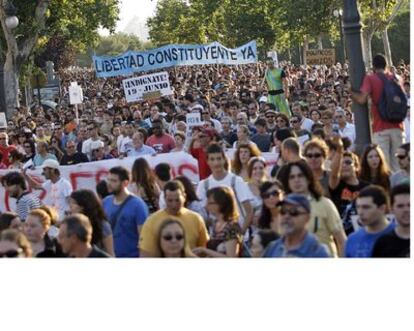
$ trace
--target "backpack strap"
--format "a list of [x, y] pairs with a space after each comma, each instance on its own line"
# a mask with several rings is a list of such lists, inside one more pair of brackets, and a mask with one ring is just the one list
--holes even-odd
[[237, 191], [235, 186], [236, 184], [236, 180], [237, 176], [235, 175], [233, 175], [231, 179], [231, 188], [232, 188], [235, 195], [235, 196], [237, 203], [239, 209], [242, 217], [245, 219], [245, 212], [241, 203], [238, 197]]
[[112, 230], [113, 231], [115, 231], [116, 225], [118, 221], [120, 215], [125, 206], [130, 199], [132, 199], [133, 196], [132, 195], [128, 195], [127, 197], [118, 208], [118, 209], [115, 214], [111, 217], [110, 222]]

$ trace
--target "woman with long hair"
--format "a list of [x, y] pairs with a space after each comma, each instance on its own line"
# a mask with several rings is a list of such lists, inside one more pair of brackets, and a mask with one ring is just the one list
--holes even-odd
[[21, 153], [16, 149], [14, 150], [12, 150], [9, 154], [9, 160], [10, 164], [8, 168], [11, 169], [20, 169], [23, 165], [23, 163], [24, 155]]
[[308, 230], [316, 236], [322, 244], [327, 245], [332, 256], [342, 256], [346, 237], [338, 211], [333, 203], [330, 199], [323, 197], [323, 190], [313, 174], [312, 170], [307, 163], [302, 160], [297, 162], [287, 163], [284, 175], [281, 179], [286, 194], [293, 193], [301, 194], [307, 196], [311, 204], [311, 218], [307, 225]]
[[88, 217], [91, 223], [93, 231], [91, 243], [101, 249], [105, 251], [112, 256], [114, 256], [113, 239], [111, 227], [106, 217], [103, 207], [96, 194], [90, 190], [83, 189], [81, 190], [73, 191], [70, 196], [69, 203], [71, 213], [81, 213]]
[[276, 180], [273, 182], [267, 181], [263, 183], [260, 187], [260, 193], [262, 201], [262, 208], [258, 220], [258, 228], [261, 230], [271, 230], [276, 233], [280, 234], [280, 225], [279, 212], [277, 207], [277, 203], [283, 200], [284, 192], [282, 184]]
[[32, 249], [34, 257], [61, 257], [65, 255], [62, 252], [60, 247], [55, 239], [51, 239], [47, 233], [51, 225], [51, 220], [48, 214], [44, 210], [38, 209], [32, 209], [29, 213], [24, 223], [23, 228], [23, 232], [31, 244]]
[[324, 192], [324, 196], [330, 197], [329, 187], [329, 183], [330, 171], [325, 170], [325, 161], [327, 160], [329, 152], [329, 148], [327, 144], [322, 139], [314, 138], [304, 144], [303, 154], [314, 175], [316, 179], [320, 183], [322, 187]]
[[242, 231], [238, 222], [239, 215], [237, 207], [237, 203], [232, 189], [226, 186], [222, 187], [217, 187], [207, 190], [207, 208], [209, 212], [216, 220], [209, 240], [207, 244], [207, 248], [203, 247], [198, 247], [193, 249], [193, 253], [199, 256], [218, 257], [238, 257], [240, 252], [243, 238]]
[[189, 247], [186, 239], [185, 230], [181, 223], [177, 220], [167, 219], [161, 224], [158, 235], [158, 249], [161, 253], [161, 257], [173, 258], [188, 257], [196, 257], [191, 251]]
[[249, 144], [239, 144], [235, 152], [233, 161], [232, 162], [232, 172], [237, 175], [243, 178], [247, 182], [249, 179], [248, 168], [248, 164], [249, 160], [253, 157], [260, 157], [261, 153], [257, 146]]
[[149, 209], [150, 214], [158, 210], [159, 208], [159, 198], [161, 191], [157, 183], [155, 175], [153, 171], [150, 167], [146, 159], [142, 158], [137, 158], [134, 162], [132, 169], [132, 173], [131, 192], [136, 195], [142, 198], [147, 205]]
[[248, 185], [254, 199], [251, 202], [254, 212], [254, 219], [253, 224], [257, 224], [257, 220], [260, 214], [262, 207], [263, 202], [261, 197], [260, 188], [263, 183], [268, 179], [266, 172], [266, 162], [264, 158], [260, 157], [254, 157], [249, 160], [248, 167]]
[[178, 176], [174, 179], [180, 181], [183, 185], [185, 189], [186, 198], [185, 207], [199, 214], [204, 218], [206, 218], [205, 211], [204, 207], [201, 201], [198, 197], [194, 186], [188, 177], [184, 176]]
[[276, 116], [275, 123], [276, 121], [276, 126], [277, 130], [284, 128], [289, 128], [290, 126], [289, 120], [288, 116], [282, 113], [278, 113]]
[[381, 186], [388, 192], [390, 191], [390, 180], [391, 172], [388, 165], [382, 150], [377, 144], [371, 144], [366, 147], [362, 155], [361, 160], [361, 166], [360, 179], [369, 183]]

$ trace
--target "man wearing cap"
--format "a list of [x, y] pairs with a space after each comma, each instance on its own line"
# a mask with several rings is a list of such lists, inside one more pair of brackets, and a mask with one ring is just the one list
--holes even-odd
[[267, 124], [267, 130], [269, 133], [275, 131], [277, 129], [275, 119], [277, 114], [273, 109], [269, 109], [265, 111], [265, 116]]
[[69, 198], [72, 191], [72, 186], [69, 181], [61, 177], [59, 169], [59, 164], [57, 160], [48, 159], [43, 162], [42, 168], [43, 170], [43, 175], [46, 179], [46, 181], [42, 183], [37, 182], [36, 180], [26, 173], [27, 169], [23, 169], [22, 173], [31, 188], [39, 190], [43, 189], [47, 192], [46, 201], [47, 205], [54, 207], [57, 211], [59, 216], [59, 220], [63, 220], [65, 213], [69, 211]]
[[88, 157], [84, 154], [80, 152], [77, 151], [76, 146], [76, 142], [72, 140], [69, 140], [66, 144], [66, 151], [62, 158], [60, 162], [60, 165], [72, 165], [86, 162], [90, 162], [89, 161]]
[[200, 133], [198, 137], [201, 147], [197, 148], [191, 148], [190, 153], [193, 157], [197, 159], [198, 161], [199, 172], [200, 180], [207, 178], [211, 174], [211, 170], [207, 162], [207, 149], [210, 144], [218, 134], [214, 129], [210, 128], [204, 128]]
[[278, 203], [280, 218], [281, 216], [281, 226], [283, 237], [269, 244], [268, 248], [264, 252], [263, 257], [283, 257], [320, 258], [330, 257], [326, 246], [320, 243], [314, 235], [307, 230], [307, 224], [309, 223], [311, 215], [311, 207], [309, 199], [306, 196], [292, 193], [286, 196], [284, 200]]
[[98, 161], [112, 159], [113, 157], [112, 155], [108, 154], [105, 153], [104, 144], [104, 142], [100, 140], [92, 142], [91, 146], [92, 156], [92, 161]]

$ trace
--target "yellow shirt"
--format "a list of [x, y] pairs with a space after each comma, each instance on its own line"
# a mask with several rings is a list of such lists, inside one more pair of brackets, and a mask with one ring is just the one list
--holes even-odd
[[310, 232], [316, 235], [319, 241], [323, 244], [327, 245], [330, 252], [333, 257], [337, 257], [338, 255], [335, 242], [334, 240], [333, 233], [343, 229], [343, 226], [341, 221], [340, 216], [334, 204], [330, 199], [324, 197], [320, 197], [319, 201], [311, 197], [311, 218], [309, 222], [307, 227]]
[[168, 214], [164, 209], [158, 211], [150, 216], [143, 225], [140, 235], [139, 248], [154, 257], [160, 257], [161, 253], [158, 248], [159, 234], [160, 227], [165, 220], [170, 219], [179, 221], [183, 226], [185, 233], [186, 241], [190, 249], [197, 247], [205, 247], [209, 238], [208, 233], [203, 218], [198, 214], [184, 207], [177, 216]]

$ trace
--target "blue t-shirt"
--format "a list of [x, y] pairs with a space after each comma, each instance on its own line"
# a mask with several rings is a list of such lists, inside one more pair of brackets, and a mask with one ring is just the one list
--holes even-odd
[[[137, 227], [143, 225], [149, 214], [147, 206], [141, 198], [133, 196], [126, 204], [118, 217], [118, 220], [114, 229], [113, 230], [113, 234], [114, 250], [116, 257], [139, 257], [139, 252], [138, 247], [139, 235]], [[113, 218], [120, 206], [113, 203], [114, 196], [110, 195], [103, 200], [103, 208], [112, 227]]]
[[383, 235], [388, 233], [392, 231], [395, 227], [395, 222], [391, 222], [383, 231], [376, 233], [368, 233], [365, 228], [361, 228], [357, 231], [351, 234], [346, 242], [345, 251], [345, 256], [348, 257], [360, 258], [365, 257], [371, 257], [372, 255], [374, 245], [377, 239]]
[[308, 232], [300, 246], [295, 249], [289, 250], [288, 251], [284, 243], [284, 238], [279, 239], [270, 243], [263, 255], [263, 257], [289, 257], [312, 258], [321, 258], [330, 257], [327, 247], [319, 242], [316, 237], [312, 234]]

